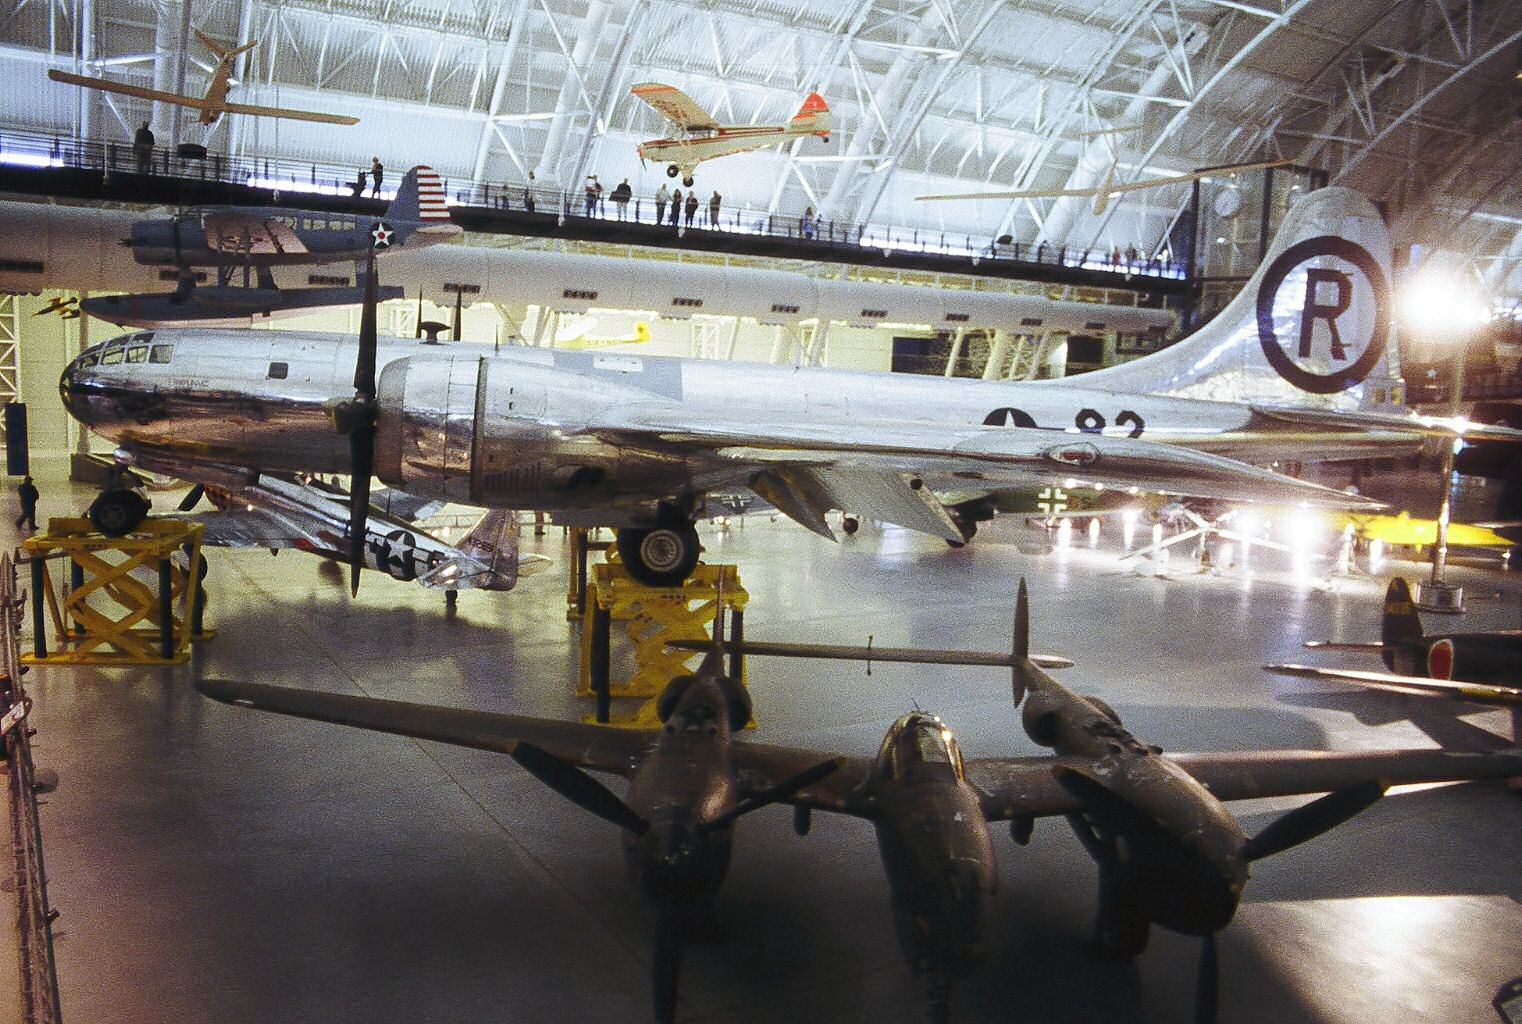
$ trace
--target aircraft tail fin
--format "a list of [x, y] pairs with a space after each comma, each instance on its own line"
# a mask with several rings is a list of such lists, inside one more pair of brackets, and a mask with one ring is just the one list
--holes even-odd
[[1382, 659], [1389, 670], [1411, 675], [1412, 666], [1404, 663], [1410, 659], [1402, 656], [1401, 645], [1405, 642], [1422, 639], [1423, 627], [1414, 603], [1409, 586], [1403, 577], [1395, 577], [1389, 584], [1384, 603], [1381, 636], [1383, 646]]
[[1026, 580], [1022, 576], [1018, 588], [1014, 624], [1014, 634], [1011, 655], [1011, 679], [1013, 702], [1017, 709], [1023, 701], [1032, 681], [1039, 681], [1043, 673], [1030, 659], [1029, 626], [1029, 601]]
[[387, 210], [387, 216], [398, 221], [416, 221], [426, 223], [448, 223], [450, 219], [445, 189], [441, 176], [430, 167], [420, 165], [407, 171], [403, 178], [396, 195]]
[[[1395, 412], [1404, 399], [1392, 329], [1391, 242], [1381, 214], [1367, 197], [1346, 188], [1330, 187], [1304, 194], [1288, 209], [1261, 265], [1217, 316], [1174, 346], [1124, 364], [1064, 379], [1073, 386], [1236, 402], [1268, 407], [1302, 407], [1368, 412]], [[1204, 182], [1206, 192], [1226, 185]]]
[[811, 93], [805, 100], [799, 110], [789, 122], [789, 131], [805, 131], [827, 136], [833, 125], [829, 108], [825, 100], [817, 93]]
[[515, 586], [519, 574], [518, 525], [515, 512], [508, 510], [490, 508], [458, 544], [459, 550], [486, 569], [474, 581], [475, 588], [490, 590], [510, 590]]

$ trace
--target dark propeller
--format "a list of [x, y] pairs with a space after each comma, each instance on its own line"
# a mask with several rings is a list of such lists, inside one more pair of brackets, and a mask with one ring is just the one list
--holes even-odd
[[508, 752], [520, 765], [537, 779], [571, 802], [619, 827], [636, 834], [642, 834], [649, 829], [649, 823], [609, 789], [582, 770], [530, 744], [518, 743]]
[[734, 807], [704, 824], [705, 831], [724, 827], [743, 815], [786, 799], [838, 770], [843, 763], [842, 759], [836, 758], [818, 763], [764, 791], [744, 798], [736, 803]]
[[199, 484], [195, 484], [187, 493], [178, 506], [179, 512], [189, 512], [193, 510], [204, 495], [205, 491], [204, 485]]
[[675, 1019], [681, 954], [682, 930], [681, 913], [677, 908], [660, 909], [658, 915], [652, 965], [652, 985], [654, 1017], [657, 1024], [671, 1024]]
[[1283, 815], [1250, 840], [1243, 851], [1248, 861], [1255, 861], [1283, 851], [1316, 837], [1347, 821], [1383, 797], [1385, 787], [1377, 782], [1369, 782], [1335, 791]]
[[[1248, 861], [1255, 861], [1284, 851], [1323, 834], [1344, 823], [1382, 798], [1386, 787], [1377, 782], [1369, 782], [1338, 790], [1284, 814], [1247, 842], [1242, 853]], [[1218, 1011], [1219, 970], [1216, 933], [1203, 935], [1197, 987], [1195, 1015], [1196, 1024], [1215, 1024]]]
[[378, 291], [375, 263], [375, 244], [367, 252], [365, 273], [366, 279], [354, 383], [355, 397], [339, 404], [334, 413], [335, 425], [339, 432], [348, 435], [350, 444], [351, 478], [348, 556], [351, 567], [351, 595], [357, 595], [363, 562], [371, 479], [373, 472], [377, 406], [376, 402], [377, 318]]

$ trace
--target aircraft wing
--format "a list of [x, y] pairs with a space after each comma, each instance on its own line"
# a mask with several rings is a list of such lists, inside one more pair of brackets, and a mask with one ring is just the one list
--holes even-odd
[[314, 720], [508, 754], [520, 744], [530, 744], [563, 761], [597, 771], [628, 776], [651, 747], [655, 733], [481, 711], [448, 708], [358, 696], [242, 682], [202, 679], [194, 684], [201, 693], [220, 702]]
[[823, 515], [834, 507], [958, 541], [962, 537], [934, 492], [1039, 485], [1080, 486], [1098, 484], [1229, 500], [1261, 499], [1286, 504], [1302, 501], [1326, 505], [1368, 505], [1367, 500], [1284, 476], [1240, 462], [1182, 447], [1129, 438], [1009, 427], [971, 427], [921, 423], [822, 420], [784, 423], [705, 417], [702, 424], [676, 419], [670, 409], [622, 407], [584, 429], [611, 445], [634, 450], [658, 450], [689, 461], [701, 486], [710, 491], [749, 487], [785, 514], [822, 536], [833, 537]]
[[683, 92], [672, 86], [660, 83], [642, 83], [632, 87], [631, 93], [651, 106], [663, 117], [683, 131], [702, 130], [716, 130], [720, 127], [714, 118]]
[[[1222, 801], [1325, 793], [1372, 781], [1387, 785], [1503, 779], [1522, 776], [1522, 750], [1475, 753], [1425, 749], [1368, 752], [1291, 750], [1166, 755]], [[970, 760], [966, 767], [968, 780], [977, 792], [988, 820], [1005, 820], [1022, 816], [1042, 817], [1081, 811], [1082, 804], [1058, 782], [1054, 770], [1063, 767], [1092, 773], [1093, 761], [1060, 756]]]
[[227, 102], [223, 106], [223, 110], [228, 113], [262, 116], [341, 125], [353, 125], [359, 123], [359, 118], [351, 116], [236, 103]]
[[1522, 430], [1502, 425], [1479, 423], [1460, 417], [1439, 417], [1416, 415], [1402, 416], [1369, 412], [1321, 410], [1308, 408], [1253, 405], [1251, 411], [1264, 417], [1293, 424], [1318, 428], [1347, 429], [1355, 427], [1379, 431], [1392, 431], [1448, 438], [1459, 436], [1468, 441], [1522, 442]]
[[1265, 670], [1284, 675], [1333, 680], [1360, 686], [1408, 694], [1430, 696], [1443, 696], [1480, 703], [1508, 705], [1522, 705], [1522, 688], [1518, 688], [1468, 682], [1372, 671], [1326, 668], [1294, 664], [1274, 664], [1265, 666]]
[[1108, 183], [1087, 188], [944, 194], [915, 196], [915, 200], [924, 201], [980, 199], [1021, 199], [1075, 197], [1093, 197], [1101, 194], [1113, 195], [1195, 181], [1213, 174], [1239, 173], [1285, 165], [1288, 161], [1278, 160], [1227, 166], [1172, 176], [1118, 184]]
[[203, 103], [201, 99], [169, 92], [98, 78], [77, 75], [55, 69], [49, 69], [47, 73], [49, 79], [60, 82], [108, 92], [198, 109], [202, 109]]
[[[632, 773], [652, 747], [657, 733], [467, 709], [456, 709], [302, 689], [203, 678], [194, 685], [204, 695], [220, 702], [301, 718], [509, 754], [520, 744], [529, 744], [565, 762], [585, 769], [626, 776]], [[787, 799], [794, 804], [859, 815], [870, 815], [871, 803], [863, 788], [872, 764], [868, 758], [839, 758], [815, 751], [738, 742], [731, 749], [741, 794], [758, 794], [826, 760], [840, 760], [836, 772]]]

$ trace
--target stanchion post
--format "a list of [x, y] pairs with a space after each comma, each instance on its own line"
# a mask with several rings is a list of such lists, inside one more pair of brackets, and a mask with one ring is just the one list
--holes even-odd
[[598, 724], [607, 724], [610, 720], [611, 703], [610, 682], [610, 654], [611, 610], [600, 605], [593, 609], [590, 654], [590, 683], [596, 702], [595, 718]]
[[158, 565], [160, 634], [160, 647], [161, 655], [166, 662], [174, 657], [174, 627], [172, 593], [172, 573], [170, 559], [161, 558]]
[[[744, 656], [741, 650], [744, 640], [744, 610], [736, 609], [730, 613], [729, 631], [730, 641], [732, 645], [729, 663], [729, 677], [737, 682], [742, 682], [744, 678]], [[724, 610], [721, 606], [716, 614], [722, 615]]]
[[45, 629], [46, 625], [44, 609], [45, 567], [42, 558], [32, 557], [31, 562], [31, 588], [34, 643], [34, 655], [39, 661], [48, 658]]

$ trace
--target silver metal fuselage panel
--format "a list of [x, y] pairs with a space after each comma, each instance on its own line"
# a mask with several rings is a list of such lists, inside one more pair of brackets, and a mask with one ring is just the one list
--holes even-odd
[[[465, 345], [439, 346], [398, 339], [380, 340], [376, 475], [415, 494], [493, 507], [585, 511], [618, 524], [639, 503], [700, 494], [718, 484], [712, 460], [690, 463], [690, 449], [646, 438], [638, 444], [611, 442], [627, 410], [656, 411], [672, 421], [700, 424], [716, 419], [754, 423], [758, 435], [777, 424], [932, 422], [950, 427], [1029, 421], [1056, 430], [1100, 429], [1112, 434], [1200, 441], [1247, 426], [1251, 413], [1237, 405], [1045, 386], [628, 355], [515, 349], [495, 355]], [[151, 334], [152, 346], [173, 345], [168, 362], [103, 361], [139, 346], [140, 333], [94, 347], [70, 364], [60, 385], [75, 418], [120, 445], [201, 462], [296, 472], [348, 472], [349, 441], [332, 426], [331, 407], [351, 396], [356, 344], [347, 335], [163, 330]]]

